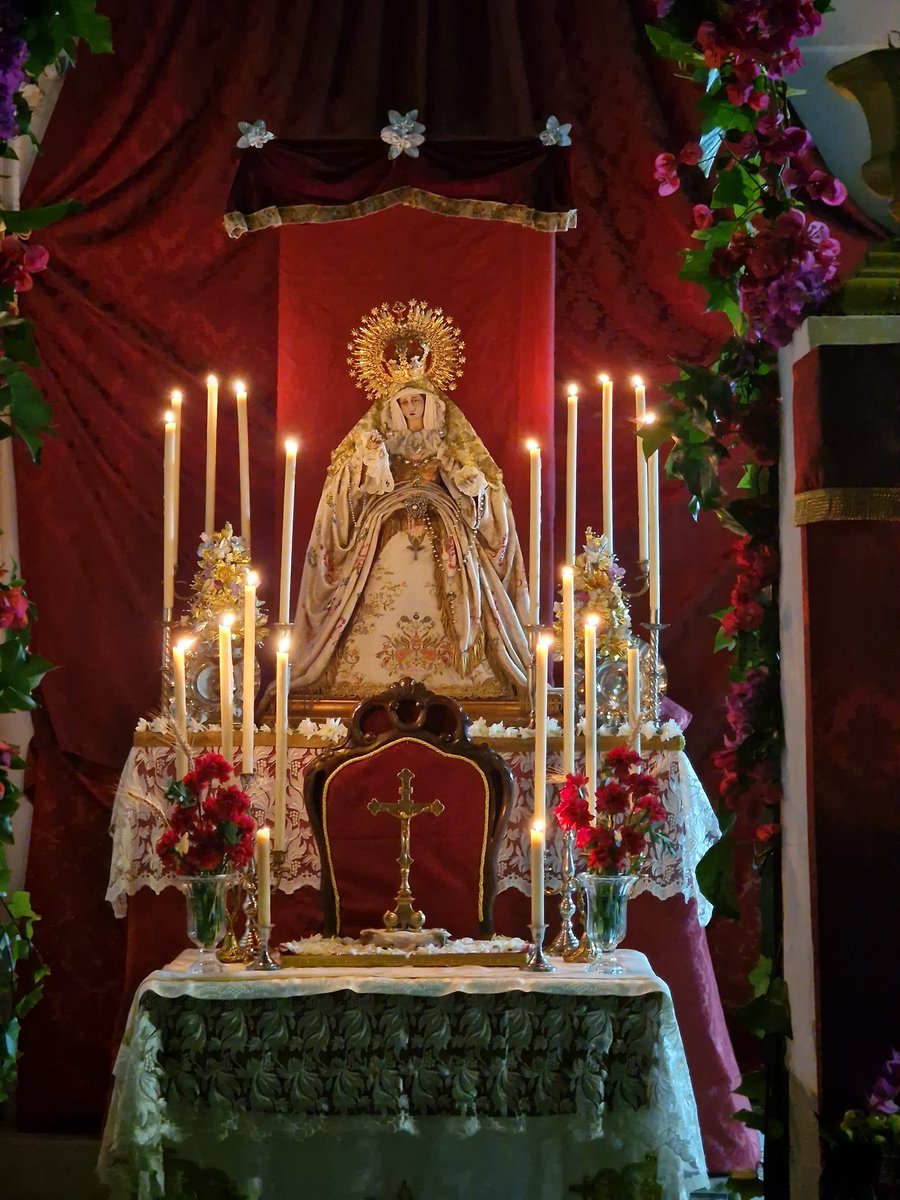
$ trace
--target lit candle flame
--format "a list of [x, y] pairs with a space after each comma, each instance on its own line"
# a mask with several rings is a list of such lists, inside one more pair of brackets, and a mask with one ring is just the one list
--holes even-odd
[[289, 438], [285, 440], [285, 450], [287, 454], [297, 454], [299, 447], [299, 441], [295, 438]]
[[544, 633], [539, 636], [538, 641], [539, 646], [546, 649], [552, 645], [554, 640], [551, 634]]
[[184, 653], [193, 646], [195, 639], [192, 637], [188, 638], [181, 638], [176, 644], [176, 649], [177, 649]]
[[653, 411], [647, 411], [644, 416], [641, 425], [653, 425], [657, 420], [657, 414]]
[[289, 653], [290, 647], [290, 638], [286, 636], [281, 639], [279, 646], [279, 652], [285, 654]]
[[246, 578], [246, 584], [253, 587], [258, 587], [260, 579], [258, 572], [254, 571], [248, 571]]
[[634, 375], [632, 378], [632, 383], [634, 387], [643, 387], [643, 378], [639, 375]]
[[183, 392], [179, 389], [176, 388], [171, 390], [171, 400], [173, 404], [179, 404], [183, 399]]
[[230, 629], [235, 622], [236, 618], [235, 614], [232, 612], [226, 612], [220, 618], [220, 625]]
[[246, 386], [242, 380], [234, 380], [234, 388], [236, 396], [246, 396]]
[[531, 829], [534, 833], [543, 835], [546, 827], [545, 822], [541, 821], [536, 821], [532, 823]]
[[526, 448], [531, 454], [537, 453], [540, 449], [539, 443], [534, 439], [528, 439], [525, 443]]
[[579, 390], [577, 384], [573, 383], [570, 383], [567, 388], [567, 395], [570, 400], [577, 399]]
[[175, 421], [175, 414], [171, 411], [167, 411], [164, 415], [164, 419], [167, 424], [173, 424]]
[[206, 380], [207, 386], [211, 387], [217, 385], [218, 381], [217, 377], [213, 374], [209, 374]]
[[598, 382], [601, 384], [607, 384], [610, 380], [610, 376], [606, 373], [600, 373], [598, 376]]
[[564, 566], [561, 570], [562, 579], [565, 583], [572, 579], [574, 575], [574, 569], [570, 566]]
[[586, 618], [585, 625], [596, 629], [600, 622], [600, 617], [596, 614], [591, 614]]

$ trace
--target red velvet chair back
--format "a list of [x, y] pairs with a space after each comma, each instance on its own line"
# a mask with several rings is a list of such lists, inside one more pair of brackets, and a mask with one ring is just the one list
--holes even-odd
[[363, 928], [383, 925], [383, 913], [393, 908], [399, 886], [400, 820], [390, 812], [371, 813], [368, 806], [373, 799], [392, 806], [400, 799], [400, 771], [412, 771], [412, 799], [417, 805], [439, 800], [444, 807], [440, 815], [424, 812], [410, 822], [411, 888], [417, 908], [424, 911], [428, 927], [446, 927], [453, 936], [489, 936], [493, 931], [493, 904], [496, 887], [496, 859], [509, 811], [512, 783], [508, 769], [494, 750], [471, 743], [466, 732], [468, 719], [455, 701], [432, 694], [422, 685], [407, 679], [360, 705], [352, 720], [347, 745], [306, 771], [305, 802], [321, 854], [324, 932], [354, 937]]

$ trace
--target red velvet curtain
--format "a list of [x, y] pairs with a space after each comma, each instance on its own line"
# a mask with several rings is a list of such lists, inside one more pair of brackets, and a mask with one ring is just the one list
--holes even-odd
[[[297, 495], [297, 545], [306, 546], [331, 452], [370, 404], [348, 375], [346, 346], [351, 331], [376, 303], [412, 297], [443, 307], [453, 318], [466, 340], [464, 373], [452, 397], [471, 421], [503, 471], [525, 546], [529, 508], [528, 463], [522, 440], [534, 436], [547, 448], [553, 441], [553, 293], [555, 236], [514, 225], [455, 219], [402, 207], [336, 225], [302, 225], [248, 235], [246, 241], [272, 236], [280, 238], [278, 386], [278, 429], [298, 432], [302, 441], [302, 482]], [[545, 577], [552, 563], [553, 463], [547, 462], [548, 478], [544, 486]]]
[[[82, 60], [67, 80], [24, 200], [29, 206], [76, 195], [87, 209], [39, 238], [51, 251], [51, 264], [25, 305], [38, 324], [45, 385], [58, 429], [39, 470], [19, 463], [22, 568], [41, 613], [35, 646], [60, 666], [43, 685], [44, 703], [62, 752], [114, 770], [125, 758], [135, 719], [157, 703], [161, 551], [161, 415], [169, 387], [186, 390], [182, 511], [201, 512], [203, 436], [202, 379], [211, 367], [252, 381], [251, 457], [254, 482], [254, 550], [267, 577], [274, 578], [278, 253], [291, 254], [291, 231], [263, 231], [234, 243], [222, 231], [222, 216], [237, 160], [237, 122], [261, 117], [284, 138], [376, 138], [389, 108], [418, 108], [429, 138], [521, 139], [536, 135], [549, 113], [573, 122], [572, 160], [579, 229], [558, 238], [556, 307], [557, 439], [564, 438], [564, 383], [570, 376], [586, 386], [602, 368], [622, 381], [637, 368], [653, 382], [670, 373], [669, 356], [696, 356], [707, 348], [714, 323], [702, 313], [700, 292], [677, 281], [678, 250], [686, 241], [690, 211], [686, 198], [658, 199], [651, 163], [660, 146], [681, 145], [678, 113], [630, 7], [617, 0], [491, 0], [332, 0], [275, 0], [254, 7], [232, 0], [158, 0], [150, 6], [107, 0], [117, 50], [113, 57]], [[81, 947], [81, 974], [50, 977], [47, 1001], [26, 1024], [22, 1117], [34, 1126], [65, 1127], [65, 1091], [50, 1086], [61, 1041], [89, 1076], [91, 1048], [71, 1044], [69, 1028], [112, 1024], [113, 1013], [88, 982], [121, 960], [98, 915], [77, 917], [87, 883], [62, 869], [65, 855], [107, 865], [106, 800], [69, 806], [63, 783], [36, 794], [35, 839], [28, 879], [38, 909], [47, 913], [40, 937]], [[701, 759], [719, 736], [725, 663], [712, 657], [705, 613], [722, 606], [727, 581], [729, 537], [709, 522], [700, 534], [689, 520], [681, 487], [663, 484], [665, 647], [673, 695], [695, 711], [689, 747]], [[634, 563], [633, 443], [626, 390], [620, 384], [616, 414], [616, 547], [624, 563]], [[600, 423], [595, 391], [582, 409], [581, 515], [597, 521]], [[237, 474], [228, 401], [223, 402], [219, 512], [236, 512]], [[196, 546], [184, 522], [179, 577], [189, 579]], [[305, 416], [322, 413], [322, 395], [299, 395]]]

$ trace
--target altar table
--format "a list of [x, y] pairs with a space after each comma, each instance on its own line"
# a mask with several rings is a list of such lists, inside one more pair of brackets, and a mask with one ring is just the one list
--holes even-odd
[[404, 1182], [414, 1200], [566, 1200], [570, 1187], [604, 1174], [622, 1200], [645, 1195], [656, 1180], [664, 1200], [683, 1200], [707, 1182], [695, 1102], [668, 988], [639, 952], [622, 951], [626, 974], [608, 979], [562, 963], [553, 975], [503, 968], [292, 969], [266, 975], [232, 967], [209, 979], [187, 974], [196, 952], [186, 951], [167, 969], [148, 975], [135, 997], [115, 1069], [115, 1085], [102, 1141], [99, 1172], [115, 1200], [171, 1200], [203, 1194], [226, 1200], [329, 1200], [395, 1200]]

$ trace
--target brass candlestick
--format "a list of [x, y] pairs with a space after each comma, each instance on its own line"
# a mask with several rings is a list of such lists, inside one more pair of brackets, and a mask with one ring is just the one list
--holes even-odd
[[249, 962], [254, 960], [259, 950], [259, 935], [257, 929], [257, 884], [255, 868], [255, 864], [252, 860], [242, 877], [242, 882], [244, 893], [242, 905], [245, 918], [245, 928], [239, 944], [244, 954], [242, 961]]
[[238, 940], [235, 929], [238, 913], [242, 907], [243, 889], [242, 881], [238, 879], [231, 882], [227, 885], [225, 902], [227, 927], [225, 937], [221, 946], [216, 954], [217, 959], [224, 963], [242, 963], [248, 961], [247, 953]]
[[404, 768], [397, 774], [400, 781], [400, 800], [395, 803], [383, 803], [374, 798], [368, 804], [368, 811], [373, 814], [386, 813], [397, 817], [401, 824], [401, 851], [398, 860], [400, 867], [400, 888], [397, 894], [395, 909], [382, 914], [385, 928], [391, 930], [419, 930], [425, 926], [425, 913], [415, 909], [415, 902], [409, 887], [410, 869], [413, 861], [410, 854], [410, 822], [417, 815], [428, 813], [438, 816], [444, 811], [444, 804], [437, 799], [427, 804], [418, 804], [412, 801], [412, 781], [415, 776], [409, 769]]

